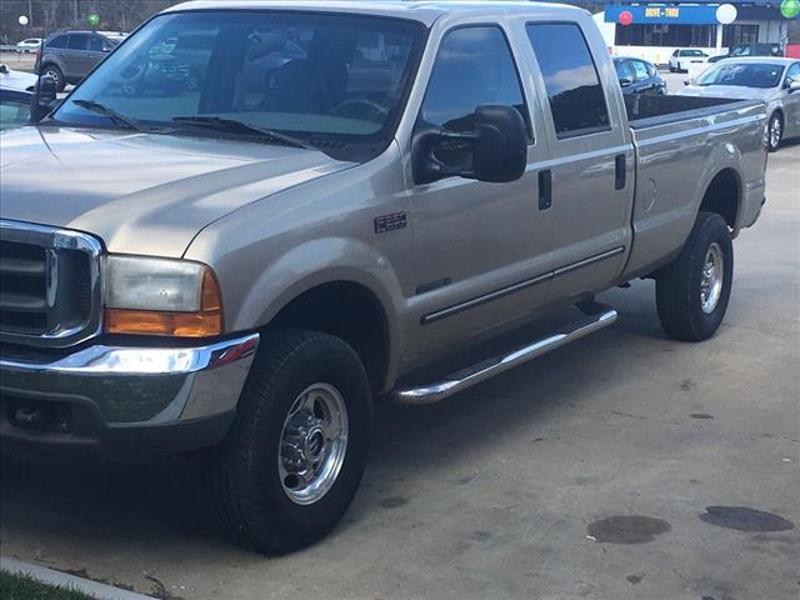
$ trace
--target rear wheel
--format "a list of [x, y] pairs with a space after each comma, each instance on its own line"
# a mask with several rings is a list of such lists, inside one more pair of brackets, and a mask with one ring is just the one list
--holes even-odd
[[66, 86], [66, 82], [63, 74], [58, 66], [49, 64], [42, 68], [41, 74], [49, 76], [53, 78], [56, 84], [56, 88], [59, 92], [63, 90]]
[[767, 128], [767, 138], [768, 148], [771, 153], [777, 150], [781, 143], [784, 129], [783, 126], [783, 118], [780, 112], [775, 112], [770, 117]]
[[215, 487], [223, 518], [232, 532], [246, 544], [266, 554], [279, 554], [301, 548], [321, 538], [337, 524], [355, 495], [366, 463], [372, 417], [370, 386], [364, 366], [355, 351], [341, 339], [326, 334], [307, 331], [287, 331], [266, 335], [239, 404], [237, 418], [231, 433], [221, 449], [215, 474]]
[[733, 271], [733, 249], [727, 222], [717, 213], [701, 212], [687, 241], [677, 259], [658, 273], [656, 279], [656, 295], [658, 316], [665, 332], [674, 339], [697, 342], [710, 338], [718, 329], [726, 312], [731, 292]]

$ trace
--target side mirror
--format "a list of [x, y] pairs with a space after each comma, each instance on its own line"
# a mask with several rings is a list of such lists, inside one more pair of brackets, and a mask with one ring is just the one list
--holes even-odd
[[785, 88], [790, 94], [796, 92], [800, 89], [800, 79], [796, 80], [788, 81], [786, 85], [785, 84]]
[[418, 184], [425, 184], [450, 177], [461, 177], [487, 182], [499, 183], [515, 181], [521, 178], [527, 166], [528, 131], [525, 122], [518, 110], [510, 106], [479, 106], [472, 117], [473, 129], [464, 131], [448, 131], [422, 123], [418, 128], [413, 141], [412, 158], [414, 181]]
[[619, 78], [619, 83], [622, 88], [629, 87], [633, 83], [631, 79], [627, 78]]
[[31, 102], [31, 122], [39, 122], [57, 105], [57, 87], [55, 79], [48, 75], [43, 75], [38, 79]]

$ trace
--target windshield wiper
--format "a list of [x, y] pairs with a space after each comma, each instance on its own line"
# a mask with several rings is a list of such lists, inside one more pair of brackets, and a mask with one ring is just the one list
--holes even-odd
[[288, 146], [318, 151], [318, 149], [306, 142], [294, 137], [269, 129], [264, 128], [247, 122], [216, 116], [180, 116], [172, 118], [174, 122], [210, 127], [218, 131], [231, 133], [238, 132], [251, 135], [255, 134], [283, 144]]
[[120, 124], [125, 126], [130, 129], [145, 132], [149, 130], [133, 118], [126, 116], [103, 104], [90, 100], [77, 99], [70, 101], [78, 106], [107, 117]]

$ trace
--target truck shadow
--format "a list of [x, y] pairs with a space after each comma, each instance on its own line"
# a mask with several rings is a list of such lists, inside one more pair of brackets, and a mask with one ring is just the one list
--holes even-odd
[[[675, 351], [674, 343], [662, 338], [652, 300], [652, 282], [637, 282], [631, 290], [607, 292], [603, 300], [619, 307], [621, 318], [615, 326], [552, 353], [439, 404], [425, 407], [379, 406], [376, 412], [375, 443], [362, 489], [334, 537], [358, 532], [360, 521], [387, 503], [403, 501], [403, 481], [410, 477], [458, 478], [451, 465], [457, 456], [460, 464], [473, 459], [477, 470], [484, 461], [483, 455], [509, 436], [526, 435], [537, 428], [556, 429], [559, 416], [589, 404], [593, 396], [613, 387], [632, 367], [629, 357]], [[182, 553], [191, 543], [193, 549], [219, 547], [225, 552], [240, 552], [219, 529], [205, 476], [206, 457], [198, 456], [135, 464], [85, 461], [77, 463], [55, 456], [43, 462], [25, 463], [6, 458], [2, 463], [0, 500], [3, 549], [29, 559], [44, 547], [36, 559], [61, 566], [80, 567], [84, 565], [70, 549], [126, 547], [140, 555], [164, 556], [166, 549]], [[531, 447], [531, 460], [535, 460], [535, 446]]]

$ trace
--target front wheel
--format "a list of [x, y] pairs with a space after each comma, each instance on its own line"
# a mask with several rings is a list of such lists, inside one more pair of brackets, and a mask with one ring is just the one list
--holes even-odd
[[247, 545], [266, 554], [280, 554], [307, 546], [327, 534], [340, 520], [355, 494], [365, 467], [371, 432], [372, 413], [370, 387], [364, 367], [357, 353], [341, 339], [322, 333], [307, 331], [284, 331], [265, 335], [251, 373], [240, 400], [235, 423], [219, 454], [215, 471], [216, 494], [223, 518], [230, 530]]
[[55, 65], [46, 65], [42, 70], [42, 75], [46, 75], [51, 77], [55, 80], [56, 90], [59, 92], [63, 91], [66, 86], [66, 81], [64, 76], [59, 67]]
[[767, 128], [767, 136], [768, 150], [772, 152], [776, 151], [781, 144], [783, 133], [783, 119], [780, 113], [776, 112], [770, 117]]
[[733, 265], [733, 248], [729, 229], [723, 217], [716, 213], [700, 212], [692, 231], [681, 252], [674, 262], [661, 270], [656, 277], [656, 296], [658, 316], [665, 332], [674, 339], [696, 342], [708, 339], [718, 330], [726, 312], [732, 287]]

